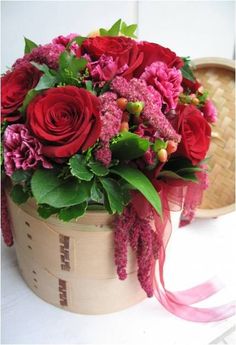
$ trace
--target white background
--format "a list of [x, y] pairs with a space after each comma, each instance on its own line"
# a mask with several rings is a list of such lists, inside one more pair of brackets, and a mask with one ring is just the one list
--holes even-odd
[[121, 18], [129, 24], [134, 23], [139, 25], [138, 35], [139, 39], [157, 42], [172, 49], [180, 56], [203, 57], [221, 57], [232, 58], [234, 47], [234, 1], [228, 1], [103, 1], [2, 1], [2, 71], [11, 66], [17, 58], [22, 56], [24, 47], [23, 36], [29, 38], [37, 43], [45, 44], [51, 41], [55, 36], [72, 32], [84, 35], [100, 27], [110, 27], [117, 19]]
[[[84, 35], [100, 27], [109, 27], [120, 17], [128, 23], [139, 23], [138, 38], [159, 43], [169, 47], [181, 56], [189, 55], [193, 58], [211, 56], [232, 58], [234, 47], [233, 37], [234, 27], [234, 3], [230, 1], [147, 1], [140, 2], [118, 1], [55, 1], [24, 1], [2, 1], [2, 61], [1, 66], [3, 72], [14, 63], [17, 58], [22, 56], [24, 47], [23, 35], [38, 43], [44, 44], [50, 42], [52, 38], [58, 35], [73, 32]], [[211, 324], [202, 324], [192, 323], [178, 319], [166, 311], [154, 299], [148, 300], [132, 308], [118, 313], [102, 316], [83, 316], [65, 312], [50, 305], [39, 299], [26, 287], [17, 270], [14, 249], [8, 249], [4, 247], [2, 251], [3, 256], [2, 265], [2, 343], [33, 344], [42, 343], [59, 344], [120, 344], [201, 345], [208, 344], [231, 327], [233, 323], [233, 319]], [[207, 305], [216, 305], [230, 299], [233, 294], [234, 275], [232, 271], [232, 262], [235, 262], [235, 215], [230, 214], [218, 219], [198, 220], [185, 229], [174, 231], [168, 250], [166, 273], [167, 286], [172, 290], [183, 289], [199, 283], [217, 273], [228, 287], [225, 292], [210, 300]]]

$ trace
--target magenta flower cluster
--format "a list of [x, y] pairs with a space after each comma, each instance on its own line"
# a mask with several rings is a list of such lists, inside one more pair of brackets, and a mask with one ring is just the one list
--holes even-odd
[[152, 85], [148, 85], [144, 79], [138, 79], [134, 78], [129, 81], [122, 77], [117, 77], [112, 81], [111, 86], [112, 90], [118, 94], [119, 96], [127, 98], [127, 100], [132, 102], [139, 101], [143, 101], [145, 105], [141, 115], [143, 122], [148, 122], [149, 125], [156, 129], [156, 136], [167, 140], [170, 139], [180, 142], [180, 136], [176, 132], [162, 111], [162, 99], [161, 95]]
[[42, 154], [42, 149], [41, 144], [35, 137], [31, 135], [28, 129], [25, 125], [21, 124], [14, 124], [7, 127], [4, 134], [4, 163], [6, 174], [10, 177], [16, 170], [20, 169], [25, 170], [34, 169], [41, 165], [45, 168], [52, 168], [52, 165], [46, 159]]

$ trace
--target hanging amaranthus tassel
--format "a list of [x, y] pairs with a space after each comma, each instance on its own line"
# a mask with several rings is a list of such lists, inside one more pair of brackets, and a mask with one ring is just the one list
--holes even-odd
[[5, 187], [1, 186], [1, 228], [2, 234], [4, 241], [7, 246], [12, 246], [13, 244], [13, 237], [11, 229], [10, 219], [9, 215], [8, 210], [7, 200], [4, 188]]

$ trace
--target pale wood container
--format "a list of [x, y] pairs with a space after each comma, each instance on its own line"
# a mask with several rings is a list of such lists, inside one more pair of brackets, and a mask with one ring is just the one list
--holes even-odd
[[137, 279], [136, 258], [130, 249], [128, 256], [127, 278], [124, 282], [118, 279], [114, 262], [114, 255], [112, 222], [113, 217], [102, 211], [90, 211], [83, 217], [74, 222], [64, 223], [52, 215], [46, 222], [38, 216], [35, 205], [33, 201], [28, 202], [21, 207], [14, 204], [8, 196], [9, 211], [11, 216], [17, 259], [21, 273], [26, 283], [39, 297], [56, 306], [74, 312], [84, 314], [100, 314], [114, 312], [136, 304], [147, 297], [141, 288]]

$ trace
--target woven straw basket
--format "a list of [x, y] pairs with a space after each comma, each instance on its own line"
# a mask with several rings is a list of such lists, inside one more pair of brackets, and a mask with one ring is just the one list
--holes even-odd
[[218, 112], [218, 120], [212, 129], [212, 141], [209, 152], [210, 159], [208, 163], [210, 168], [209, 179], [210, 184], [208, 190], [205, 191], [202, 203], [197, 211], [196, 216], [201, 218], [216, 217], [233, 211], [235, 207], [235, 117], [235, 65], [233, 60], [217, 58], [202, 58], [193, 60], [195, 67], [195, 75], [204, 87], [209, 91], [209, 95], [216, 107]]

